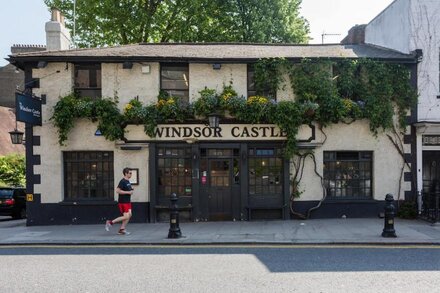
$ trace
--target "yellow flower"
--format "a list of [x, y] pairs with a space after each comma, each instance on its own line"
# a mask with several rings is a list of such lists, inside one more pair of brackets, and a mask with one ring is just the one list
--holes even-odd
[[226, 93], [222, 95], [221, 98], [225, 101], [227, 101], [231, 96], [232, 98], [232, 93]]
[[133, 108], [132, 104], [128, 103], [129, 104], [126, 104], [124, 108], [124, 112], [126, 113], [132, 109]]
[[174, 104], [175, 102], [173, 98], [169, 98], [167, 101], [167, 104]]
[[343, 101], [344, 106], [347, 111], [350, 111], [353, 105], [352, 101], [350, 99], [346, 98], [344, 98]]
[[264, 104], [268, 103], [268, 99], [264, 97], [260, 96], [252, 96], [248, 98], [247, 102], [248, 104], [257, 103]]

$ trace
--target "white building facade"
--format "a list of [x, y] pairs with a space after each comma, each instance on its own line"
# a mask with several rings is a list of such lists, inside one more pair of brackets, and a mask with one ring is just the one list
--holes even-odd
[[[158, 94], [164, 92], [182, 97], [191, 103], [200, 98], [199, 92], [208, 87], [221, 92], [225, 85], [232, 85], [238, 95], [247, 98], [254, 94], [251, 65], [265, 58], [283, 58], [292, 63], [298, 63], [304, 58], [315, 60], [322, 58], [331, 60], [368, 58], [385, 62], [397, 62], [405, 64], [414, 74], [417, 62], [413, 54], [405, 54], [366, 45], [335, 45], [313, 46], [236, 44], [138, 44], [117, 47], [50, 51], [11, 55], [11, 62], [25, 71], [25, 83], [34, 85], [27, 89], [42, 100], [42, 126], [26, 125], [27, 186], [28, 200], [28, 225], [100, 223], [117, 216], [115, 189], [125, 166], [133, 169], [133, 222], [167, 221], [169, 213], [169, 197], [172, 192], [177, 192], [182, 219], [192, 221], [279, 219], [290, 219], [299, 214], [309, 217], [375, 217], [383, 210], [385, 194], [390, 193], [403, 200], [412, 187], [401, 171], [411, 174], [411, 166], [406, 166], [403, 153], [411, 155], [411, 143], [403, 143], [398, 149], [385, 131], [373, 136], [367, 120], [333, 124], [321, 129], [316, 123], [302, 125], [297, 136], [298, 148], [314, 155], [304, 158], [298, 198], [292, 198], [292, 175], [296, 170], [294, 157], [286, 158], [283, 154], [286, 137], [276, 125], [243, 123], [223, 116], [218, 127], [210, 127], [205, 119], [194, 119], [190, 121], [169, 121], [157, 126], [155, 137], [147, 136], [144, 126], [129, 122], [122, 137], [114, 142], [99, 135], [97, 123], [86, 119], [76, 119], [64, 145], [59, 144], [58, 130], [52, 120], [55, 104], [73, 92], [96, 99], [117, 97], [117, 107], [122, 113], [133, 98], [145, 105], [158, 103]], [[284, 75], [285, 84], [279, 87], [276, 94], [277, 101], [295, 101], [294, 90]]]
[[[417, 154], [411, 160], [417, 167], [413, 169], [416, 179], [418, 193], [426, 195], [435, 191], [439, 191], [438, 184], [440, 177], [440, 68], [440, 2], [435, 0], [396, 0], [370, 22], [365, 29], [365, 43], [393, 49], [403, 53], [408, 53], [417, 51], [420, 59], [417, 70], [417, 86], [419, 97], [416, 114], [412, 121], [415, 128], [413, 138], [408, 137], [408, 141], [411, 139]], [[425, 196], [425, 205], [433, 199]], [[419, 213], [422, 209], [422, 202], [419, 196]]]

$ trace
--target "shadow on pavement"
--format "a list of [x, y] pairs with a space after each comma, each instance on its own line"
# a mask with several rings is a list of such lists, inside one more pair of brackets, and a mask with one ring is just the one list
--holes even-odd
[[381, 248], [355, 247], [340, 247], [336, 248], [323, 246], [318, 248], [296, 247], [283, 248], [271, 247], [208, 247], [168, 247], [164, 246], [158, 247], [139, 246], [135, 247], [125, 246], [102, 247], [84, 246], [28, 247], [30, 246], [14, 247], [2, 246], [0, 250], [0, 255], [120, 255], [124, 254], [131, 255], [167, 255], [171, 257], [175, 255], [206, 255], [210, 254], [219, 255], [244, 254], [253, 255], [270, 271], [275, 273], [290, 272], [341, 272], [376, 271], [440, 271], [440, 249], [436, 247], [416, 248], [412, 249], [408, 248], [387, 247]]

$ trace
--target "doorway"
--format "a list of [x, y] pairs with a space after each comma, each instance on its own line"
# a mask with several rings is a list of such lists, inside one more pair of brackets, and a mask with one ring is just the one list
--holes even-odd
[[434, 190], [440, 183], [440, 151], [423, 151], [423, 192], [430, 192]]
[[200, 159], [200, 179], [199, 183], [200, 189], [200, 202], [202, 214], [202, 218], [211, 221], [229, 221], [239, 218], [240, 202], [240, 169], [238, 156], [239, 152], [239, 148], [216, 148], [202, 147], [200, 150], [201, 161]]
[[209, 159], [208, 162], [207, 194], [208, 200], [208, 220], [218, 221], [231, 220], [232, 218], [232, 205], [231, 198], [232, 200], [231, 189], [231, 171], [232, 159]]

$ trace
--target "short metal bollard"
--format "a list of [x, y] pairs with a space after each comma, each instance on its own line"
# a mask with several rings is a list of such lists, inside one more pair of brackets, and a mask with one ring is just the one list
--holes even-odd
[[169, 238], [175, 239], [183, 237], [179, 226], [179, 215], [177, 203], [178, 198], [176, 194], [177, 193], [172, 193], [170, 197], [171, 204], [170, 205], [170, 225], [168, 237]]
[[386, 201], [385, 208], [384, 228], [382, 233], [382, 237], [387, 237], [389, 238], [394, 237], [392, 238], [397, 237], [394, 227], [395, 208], [393, 204], [394, 200], [392, 194], [387, 194], [385, 200]]

